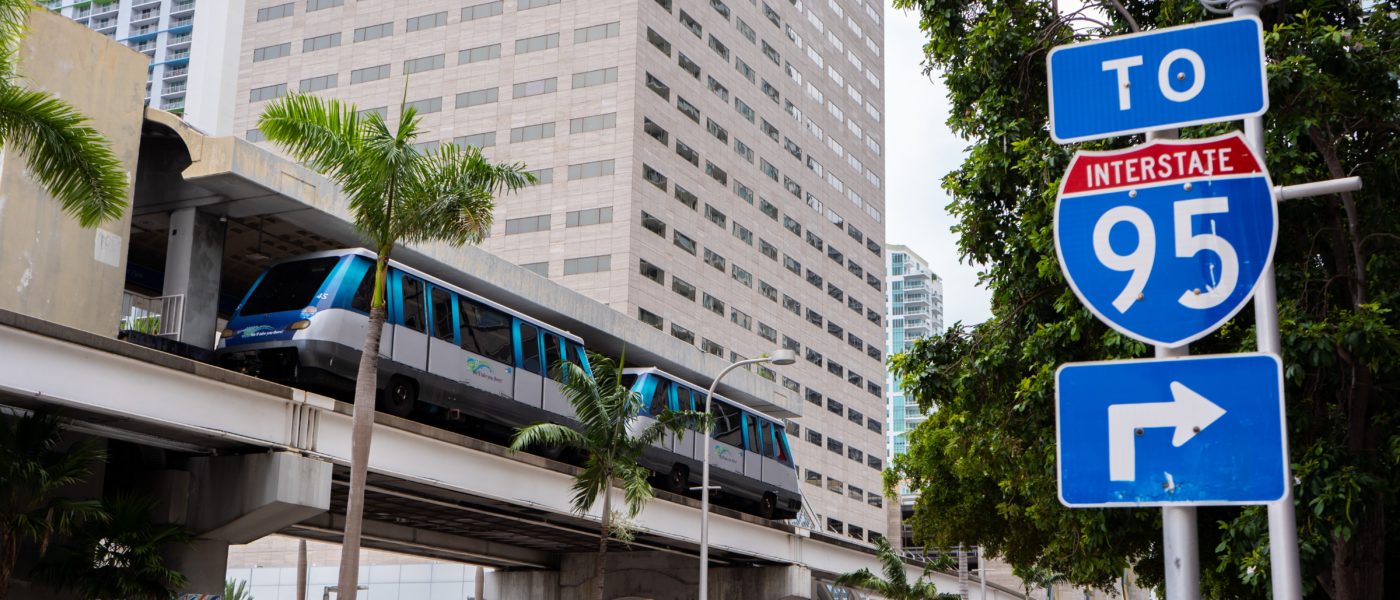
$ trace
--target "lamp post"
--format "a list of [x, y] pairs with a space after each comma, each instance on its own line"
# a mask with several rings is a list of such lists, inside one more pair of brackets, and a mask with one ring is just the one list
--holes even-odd
[[[709, 553], [708, 532], [710, 481], [710, 456], [712, 449], [711, 442], [705, 442], [702, 463], [701, 499], [702, 503], [700, 560], [699, 579], [699, 600], [708, 600], [708, 557]], [[796, 358], [795, 351], [784, 348], [776, 350], [769, 356], [735, 362], [724, 369], [714, 379], [706, 394], [704, 409], [704, 414], [711, 415], [711, 401], [716, 388], [724, 376], [736, 368], [748, 365], [768, 362], [780, 366], [793, 364]], [[710, 432], [706, 430], [705, 435], [709, 436]]]

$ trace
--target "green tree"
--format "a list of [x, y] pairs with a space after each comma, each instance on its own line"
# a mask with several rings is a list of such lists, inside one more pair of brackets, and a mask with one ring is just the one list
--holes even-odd
[[171, 524], [156, 524], [151, 521], [158, 504], [152, 497], [122, 492], [101, 502], [108, 519], [89, 521], [75, 528], [71, 538], [56, 546], [53, 556], [35, 571], [39, 578], [60, 589], [74, 589], [83, 600], [169, 600], [186, 581], [183, 575], [167, 565], [165, 552], [173, 545], [188, 543], [192, 537], [183, 527]]
[[650, 471], [639, 464], [643, 451], [668, 434], [684, 436], [687, 426], [704, 428], [710, 420], [696, 411], [667, 411], [657, 416], [656, 421], [634, 433], [633, 427], [644, 406], [642, 398], [623, 383], [622, 361], [588, 353], [592, 377], [578, 365], [562, 362], [555, 366], [564, 370], [563, 392], [575, 412], [581, 428], [577, 430], [560, 424], [542, 423], [527, 426], [516, 432], [511, 444], [513, 451], [534, 447], [562, 447], [582, 451], [587, 457], [582, 470], [574, 477], [572, 505], [577, 514], [585, 514], [602, 498], [598, 553], [593, 581], [593, 599], [602, 600], [604, 591], [605, 561], [610, 536], [629, 537], [619, 515], [613, 514], [611, 489], [615, 478], [620, 483], [628, 517], [635, 517], [653, 494], [649, 481]]
[[856, 587], [872, 591], [889, 600], [959, 600], [956, 594], [939, 593], [934, 583], [921, 577], [915, 582], [909, 582], [903, 560], [887, 540], [882, 537], [876, 540], [877, 556], [882, 565], [883, 578], [864, 568], [840, 575], [834, 582], [838, 585]]
[[[1022, 569], [1034, 566], [1060, 573], [1073, 584], [1109, 588], [1128, 566], [1146, 582], [1161, 581], [1160, 518], [1157, 510], [1068, 510], [1056, 501], [1053, 373], [1064, 362], [1149, 356], [1151, 350], [1108, 329], [1083, 308], [1064, 281], [1053, 249], [1052, 216], [1058, 182], [1075, 148], [1113, 149], [1142, 141], [1140, 136], [1062, 147], [1048, 138], [1045, 56], [1052, 46], [1126, 33], [1131, 27], [1112, 1], [1090, 1], [1084, 11], [1058, 13], [1054, 2], [1023, 0], [895, 0], [895, 7], [916, 11], [927, 39], [925, 67], [943, 77], [952, 103], [948, 125], [971, 143], [965, 163], [944, 178], [962, 258], [983, 266], [982, 279], [993, 293], [993, 319], [972, 328], [957, 325], [892, 362], [922, 407], [939, 409], [912, 435], [909, 454], [894, 461], [887, 483], [904, 479], [921, 492], [914, 521], [916, 536], [931, 546], [974, 544]], [[1304, 0], [1270, 5], [1264, 10], [1271, 107], [1265, 119], [1267, 162], [1275, 183], [1285, 185], [1358, 174], [1366, 183], [1362, 192], [1283, 202], [1276, 256], [1289, 426], [1305, 587], [1308, 597], [1352, 600], [1385, 598], [1384, 572], [1400, 572], [1395, 526], [1400, 473], [1400, 405], [1395, 402], [1400, 351], [1396, 306], [1400, 212], [1392, 204], [1400, 179], [1400, 104], [1394, 81], [1400, 69], [1400, 16], [1396, 2]], [[1266, 510], [1255, 508], [1201, 508], [1199, 516], [1205, 595], [1220, 598], [1261, 598], [1269, 588]], [[1123, 8], [1143, 30], [1210, 19], [1194, 0], [1124, 1]], [[1192, 345], [1195, 354], [1254, 350], [1252, 311], [1244, 311], [1217, 334]], [[1233, 124], [1183, 129], [1184, 138], [1221, 133]]]
[[[398, 244], [440, 241], [456, 245], [478, 242], [489, 233], [496, 194], [517, 190], [535, 181], [522, 164], [494, 164], [483, 157], [478, 148], [447, 143], [425, 152], [413, 147], [421, 131], [421, 121], [415, 108], [403, 105], [394, 128], [377, 112], [360, 113], [353, 104], [294, 93], [270, 103], [259, 118], [258, 129], [295, 158], [337, 183], [348, 198], [355, 227], [378, 252], [367, 335], [361, 353], [354, 395], [350, 489], [338, 585], [342, 600], [354, 600], [356, 593], [364, 490], [375, 404], [380, 339], [386, 316], [385, 284], [390, 256]], [[397, 412], [411, 411], [415, 398], [411, 387], [403, 386], [386, 395], [385, 404]]]
[[87, 124], [87, 119], [69, 104], [50, 93], [23, 87], [23, 77], [16, 71], [21, 40], [27, 27], [28, 12], [36, 6], [31, 0], [0, 0], [0, 149], [18, 151], [32, 177], [85, 227], [93, 227], [103, 222], [121, 217], [127, 205], [127, 180], [125, 170], [102, 135]]
[[223, 593], [224, 600], [252, 600], [252, 597], [248, 589], [246, 581], [230, 579], [227, 579], [225, 583], [224, 594]]
[[49, 414], [32, 414], [15, 418], [0, 418], [0, 600], [7, 598], [16, 563], [23, 544], [38, 544], [38, 556], [46, 555], [51, 540], [56, 536], [68, 534], [82, 522], [106, 519], [99, 502], [64, 498], [57, 495], [63, 488], [78, 484], [91, 474], [93, 465], [105, 457], [99, 447], [87, 440], [64, 446], [61, 419]]

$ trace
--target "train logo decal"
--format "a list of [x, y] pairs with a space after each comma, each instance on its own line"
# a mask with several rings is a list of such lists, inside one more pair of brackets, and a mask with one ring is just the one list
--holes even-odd
[[466, 365], [469, 372], [474, 376], [498, 383], [503, 382], [503, 379], [495, 374], [493, 367], [488, 363], [482, 360], [472, 357], [466, 357]]
[[255, 325], [239, 330], [237, 334], [240, 337], [257, 337], [271, 335], [281, 332], [278, 328], [268, 325]]

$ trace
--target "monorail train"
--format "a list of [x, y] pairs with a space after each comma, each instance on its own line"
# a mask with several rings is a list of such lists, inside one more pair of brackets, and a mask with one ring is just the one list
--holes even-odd
[[[642, 465], [663, 476], [661, 487], [683, 495], [693, 483], [699, 484], [703, 452], [710, 451], [711, 485], [719, 485], [719, 493], [755, 507], [759, 515], [768, 518], [792, 518], [801, 507], [796, 470], [783, 424], [715, 394], [710, 404], [714, 425], [708, 445], [697, 435], [669, 436], [642, 454]], [[686, 410], [703, 412], [706, 391], [656, 368], [624, 369], [624, 381], [642, 398], [643, 410], [632, 428], [639, 431], [655, 421], [655, 416], [667, 410]]]
[[[378, 410], [402, 417], [419, 412], [458, 417], [500, 432], [542, 421], [575, 424], [573, 411], [561, 390], [561, 358], [591, 373], [583, 339], [391, 260], [387, 283], [387, 315], [380, 346]], [[368, 250], [354, 249], [315, 253], [274, 263], [256, 280], [224, 329], [216, 358], [221, 366], [306, 389], [346, 398], [351, 393], [368, 324], [376, 255]], [[796, 473], [782, 424], [716, 397], [712, 477], [730, 496], [754, 503], [765, 516], [800, 509]], [[665, 487], [685, 493], [688, 479], [699, 480], [699, 459], [693, 435], [669, 440], [644, 457]], [[631, 385], [646, 399], [665, 389], [665, 406], [690, 408], [691, 401], [703, 405], [705, 394], [655, 369], [628, 370]], [[663, 405], [648, 400], [648, 410], [663, 410]]]

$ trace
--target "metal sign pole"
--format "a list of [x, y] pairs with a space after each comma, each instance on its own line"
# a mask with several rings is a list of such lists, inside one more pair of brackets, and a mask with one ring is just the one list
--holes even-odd
[[[1286, 481], [1284, 498], [1268, 505], [1268, 516], [1272, 591], [1274, 600], [1302, 600], [1301, 572], [1298, 546], [1291, 466], [1286, 460], [1284, 470]], [[1274, 267], [1272, 261], [1262, 274], [1254, 298], [1257, 350], [1281, 357], [1281, 345], [1278, 316], [1277, 293]], [[1246, 142], [1265, 165], [1264, 131], [1262, 117], [1244, 118], [1244, 131]], [[1232, 16], [1259, 16], [1263, 2], [1259, 0], [1232, 0], [1230, 4]]]

